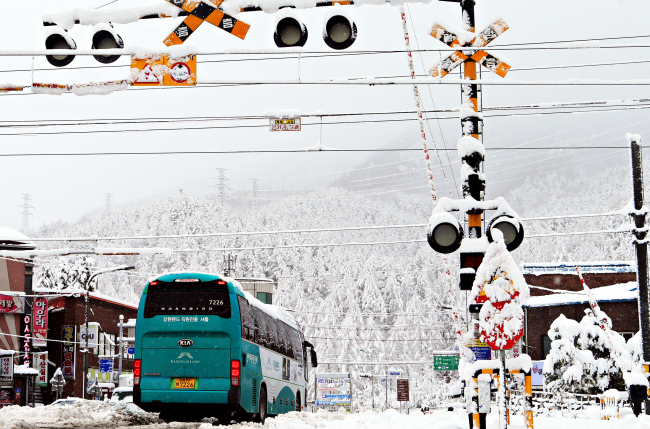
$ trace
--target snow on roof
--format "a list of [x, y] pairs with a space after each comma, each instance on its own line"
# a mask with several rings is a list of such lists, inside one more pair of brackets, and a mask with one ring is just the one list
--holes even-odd
[[595, 261], [591, 262], [554, 263], [528, 263], [522, 265], [522, 271], [524, 275], [568, 274], [573, 275], [578, 275], [574, 266], [579, 266], [581, 273], [627, 273], [636, 272], [636, 263], [632, 261]]
[[38, 375], [39, 373], [36, 369], [22, 365], [18, 365], [14, 366], [14, 374], [25, 375]]
[[25, 244], [29, 244], [29, 237], [9, 227], [0, 227], [0, 242], [5, 242], [9, 241], [13, 242], [17, 242]]
[[11, 355], [15, 354], [16, 352], [17, 351], [11, 350], [6, 350], [0, 349], [0, 356]]
[[[84, 289], [65, 289], [61, 290], [39, 287], [34, 288], [34, 293], [51, 294], [67, 296], [77, 295], [82, 296], [86, 293]], [[137, 310], [138, 305], [127, 301], [116, 298], [97, 292], [90, 292], [89, 296], [93, 298], [109, 302], [131, 308]]]
[[251, 305], [256, 307], [275, 318], [284, 322], [288, 325], [296, 329], [299, 329], [298, 323], [292, 315], [283, 309], [274, 305], [266, 304], [260, 301], [247, 291], [244, 291], [242, 287], [238, 281], [232, 278], [224, 277], [224, 280], [231, 282], [234, 287], [239, 290]]
[[[636, 282], [630, 282], [595, 288], [590, 291], [597, 302], [623, 302], [636, 301], [638, 295]], [[562, 293], [540, 296], [530, 297], [523, 307], [531, 308], [563, 305], [580, 304], [586, 304], [589, 302], [587, 296], [584, 292], [578, 292], [574, 293]]]

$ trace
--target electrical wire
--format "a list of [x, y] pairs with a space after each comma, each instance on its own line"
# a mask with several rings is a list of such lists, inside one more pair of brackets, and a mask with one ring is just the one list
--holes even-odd
[[[30, 137], [58, 135], [77, 135], [100, 134], [136, 133], [183, 131], [227, 129], [268, 128], [268, 124], [254, 124], [250, 125], [221, 125], [194, 127], [130, 129], [106, 130], [70, 131], [34, 132], [0, 133], [0, 136]], [[569, 111], [545, 112], [493, 114], [484, 115], [485, 118], [504, 117], [514, 117], [537, 116], [580, 113], [578, 114], [620, 111], [628, 111], [645, 110], [650, 108], [650, 103], [641, 105], [609, 108], [603, 107], [593, 107], [589, 110]], [[411, 122], [417, 120], [417, 118], [401, 118], [397, 119], [391, 119], [371, 120], [367, 119], [352, 121], [335, 121], [324, 124], [326, 125], [344, 125], [367, 124], [402, 122]], [[291, 152], [330, 152], [341, 151], [332, 147], [331, 149], [313, 150], [295, 150]], [[457, 116], [451, 116], [449, 117], [439, 117], [438, 120], [458, 120]], [[455, 151], [458, 149], [452, 148], [440, 148], [437, 150], [446, 151]], [[303, 123], [302, 126], [321, 125], [318, 123]], [[10, 125], [4, 125], [4, 127], [15, 128]], [[58, 125], [72, 125], [70, 124], [55, 124]], [[114, 125], [112, 124], [97, 124], [100, 125]], [[37, 125], [40, 126], [52, 126], [50, 125]]]
[[[340, 232], [393, 229], [399, 229], [422, 228], [427, 227], [427, 224], [421, 224], [372, 225], [368, 226], [342, 227], [284, 230], [258, 231], [222, 232], [195, 234], [142, 235], [138, 236], [123, 236], [101, 237], [97, 236], [87, 237], [30, 237], [29, 242], [58, 242], [81, 241], [107, 241], [130, 240], [168, 239], [187, 238], [229, 237], [233, 237], [285, 234], [295, 234], [329, 232]], [[602, 213], [574, 214], [521, 218], [522, 221], [532, 221], [598, 217], [617, 216], [628, 215], [622, 211], [611, 211]]]

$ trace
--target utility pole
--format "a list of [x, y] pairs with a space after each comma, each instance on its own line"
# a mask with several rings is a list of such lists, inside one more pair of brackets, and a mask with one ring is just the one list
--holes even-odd
[[217, 183], [210, 186], [216, 188], [217, 192], [216, 194], [218, 199], [221, 206], [223, 206], [227, 197], [226, 191], [232, 189], [225, 183], [229, 180], [225, 176], [225, 172], [228, 169], [222, 168], [215, 169], [219, 172], [219, 176], [212, 179], [217, 180]]
[[22, 204], [17, 206], [22, 209], [21, 215], [22, 217], [22, 223], [21, 228], [22, 232], [27, 233], [29, 226], [29, 218], [34, 215], [30, 211], [35, 209], [31, 204], [31, 194], [21, 194]]
[[627, 134], [627, 138], [631, 146], [632, 174], [634, 206], [634, 213], [632, 214], [635, 224], [635, 246], [637, 262], [637, 269], [639, 320], [639, 326], [641, 333], [641, 337], [643, 356], [643, 361], [647, 363], [650, 359], [650, 295], [648, 289], [648, 264], [647, 243], [646, 239], [647, 233], [644, 229], [645, 225], [645, 212], [643, 206], [644, 201], [643, 184], [642, 154], [640, 144], [642, 138], [638, 135]]
[[224, 255], [224, 265], [225, 263], [224, 274], [225, 276], [230, 277], [234, 274], [236, 261], [237, 259], [237, 255], [233, 255], [229, 253], [226, 255]]
[[121, 313], [119, 316], [119, 324], [118, 322], [119, 330], [119, 355], [118, 378], [118, 387], [122, 387], [119, 384], [123, 369], [123, 349], [124, 345], [123, 330], [123, 325], [124, 317]]
[[110, 214], [111, 212], [111, 207], [113, 194], [109, 193], [104, 193], [105, 198], [106, 202], [106, 214]]
[[258, 209], [258, 191], [259, 187], [258, 183], [259, 179], [250, 179], [252, 182], [252, 186], [253, 206], [253, 211], [256, 213]]

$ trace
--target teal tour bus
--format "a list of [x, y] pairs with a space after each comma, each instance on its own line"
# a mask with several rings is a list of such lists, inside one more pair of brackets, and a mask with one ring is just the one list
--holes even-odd
[[175, 273], [162, 275], [148, 282], [141, 297], [136, 324], [134, 376], [134, 403], [146, 411], [160, 413], [160, 419], [186, 421], [209, 417], [215, 417], [228, 423], [232, 420], [255, 420], [263, 423], [267, 417], [293, 411], [301, 411], [306, 404], [306, 391], [308, 376], [308, 351], [311, 366], [317, 366], [317, 357], [313, 345], [305, 340], [295, 319], [282, 309], [261, 302], [243, 290], [236, 280], [219, 275], [196, 273]]

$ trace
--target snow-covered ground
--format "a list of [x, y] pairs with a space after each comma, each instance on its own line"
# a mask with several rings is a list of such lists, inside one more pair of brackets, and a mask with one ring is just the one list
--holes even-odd
[[137, 425], [146, 425], [159, 421], [156, 414], [140, 412], [135, 413], [126, 409], [126, 404], [112, 402], [80, 400], [73, 405], [64, 407], [60, 406], [49, 406], [33, 408], [29, 407], [11, 406], [0, 409], [0, 429], [21, 429], [74, 427], [113, 428]]
[[[182, 423], [178, 422], [164, 423], [160, 422], [155, 414], [145, 413], [133, 413], [114, 403], [106, 402], [81, 401], [71, 407], [54, 407], [50, 406], [34, 408], [13, 406], [0, 409], [0, 429], [67, 428], [118, 428], [122, 427], [156, 429], [206, 429], [216, 427], [209, 423]], [[264, 427], [271, 429], [461, 429], [469, 428], [467, 414], [461, 410], [452, 412], [440, 411], [425, 415], [416, 410], [407, 415], [394, 410], [389, 410], [384, 412], [367, 411], [353, 414], [320, 412], [316, 413], [291, 413], [268, 419]], [[650, 416], [642, 415], [636, 419], [629, 409], [622, 409], [621, 418], [606, 421], [599, 419], [598, 407], [592, 407], [576, 419], [563, 417], [536, 417], [534, 423], [535, 429], [650, 429]], [[525, 429], [523, 416], [512, 416], [510, 428], [515, 429]], [[240, 423], [227, 426], [233, 429], [250, 429], [263, 427], [258, 423]], [[498, 413], [491, 413], [487, 419], [487, 429], [498, 428]]]

